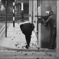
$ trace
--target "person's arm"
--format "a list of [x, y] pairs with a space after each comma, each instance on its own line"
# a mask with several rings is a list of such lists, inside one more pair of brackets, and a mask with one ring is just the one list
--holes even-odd
[[46, 23], [53, 20], [53, 16], [54, 15], [50, 16], [49, 17], [45, 22]]

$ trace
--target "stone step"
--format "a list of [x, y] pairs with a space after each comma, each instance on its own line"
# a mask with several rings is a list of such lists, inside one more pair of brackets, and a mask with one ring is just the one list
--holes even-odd
[[41, 59], [55, 59], [56, 57], [56, 53], [52, 52], [40, 52], [36, 51], [38, 52], [32, 51], [17, 51], [19, 52], [10, 50], [3, 49], [5, 50], [1, 49], [0, 52], [0, 59], [3, 58], [8, 59], [6, 58], [12, 59], [10, 58], [15, 59], [20, 59], [18, 58], [23, 59], [34, 59], [32, 58], [36, 59], [38, 58]]

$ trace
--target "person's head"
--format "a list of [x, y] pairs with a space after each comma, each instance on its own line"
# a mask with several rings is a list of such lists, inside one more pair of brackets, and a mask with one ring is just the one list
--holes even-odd
[[46, 13], [48, 15], [52, 15], [53, 13], [53, 11], [50, 5], [49, 7], [48, 5]]

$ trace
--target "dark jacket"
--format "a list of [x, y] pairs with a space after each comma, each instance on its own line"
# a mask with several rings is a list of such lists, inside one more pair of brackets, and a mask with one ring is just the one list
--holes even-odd
[[24, 23], [26, 24], [21, 24], [20, 27], [23, 33], [23, 34], [27, 35], [31, 35], [31, 34], [34, 29], [34, 25], [31, 23]]

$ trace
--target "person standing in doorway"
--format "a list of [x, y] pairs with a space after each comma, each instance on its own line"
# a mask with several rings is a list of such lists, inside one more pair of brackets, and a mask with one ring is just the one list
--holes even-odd
[[[49, 16], [45, 23], [47, 23], [45, 24], [50, 26], [50, 45], [49, 49], [54, 49], [54, 47], [56, 40], [56, 16], [53, 12], [52, 10], [50, 11], [49, 12]], [[54, 39], [54, 37], [55, 37], [55, 38]]]
[[23, 5], [24, 5], [22, 1], [21, 4], [21, 21], [24, 21], [24, 9]]
[[24, 21], [24, 10], [21, 10], [21, 21]]

